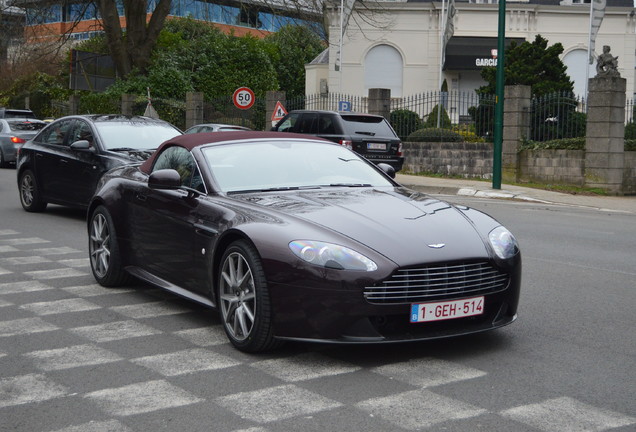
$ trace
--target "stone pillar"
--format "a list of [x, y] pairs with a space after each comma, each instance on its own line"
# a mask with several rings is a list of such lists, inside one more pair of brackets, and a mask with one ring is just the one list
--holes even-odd
[[135, 95], [129, 94], [122, 94], [121, 97], [121, 112], [123, 115], [127, 115], [129, 116], [133, 115], [133, 108], [135, 100]]
[[69, 108], [68, 115], [75, 115], [79, 114], [80, 110], [80, 96], [74, 94], [69, 97]]
[[265, 130], [269, 130], [278, 121], [273, 121], [272, 119], [277, 102], [280, 102], [287, 111], [286, 102], [286, 92], [282, 91], [266, 91], [266, 100], [265, 123]]
[[380, 115], [389, 120], [390, 115], [391, 97], [391, 89], [369, 89], [368, 96], [368, 114]]
[[186, 92], [186, 111], [185, 128], [187, 129], [193, 126], [204, 122], [203, 114], [204, 112], [203, 108], [204, 104], [204, 96], [203, 92]]
[[518, 152], [521, 144], [521, 140], [529, 136], [530, 126], [531, 87], [523, 85], [516, 85], [512, 86], [506, 86], [504, 90], [504, 98], [505, 102], [504, 107], [502, 155], [502, 180], [510, 182], [518, 182], [520, 173]]
[[623, 194], [624, 148], [624, 131], [626, 92], [626, 79], [618, 77], [597, 77], [589, 79], [588, 92], [588, 108], [586, 132], [585, 177], [585, 186], [605, 189], [608, 193]]

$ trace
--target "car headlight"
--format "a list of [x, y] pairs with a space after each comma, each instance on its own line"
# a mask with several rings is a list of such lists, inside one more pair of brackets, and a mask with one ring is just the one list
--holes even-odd
[[489, 240], [497, 256], [502, 259], [508, 259], [513, 257], [518, 251], [518, 244], [512, 233], [503, 226], [499, 226], [489, 233]]
[[301, 240], [291, 241], [289, 245], [292, 252], [301, 259], [309, 263], [323, 267], [344, 270], [350, 270], [373, 271], [377, 269], [376, 263], [363, 255], [353, 250], [343, 246], [319, 241]]

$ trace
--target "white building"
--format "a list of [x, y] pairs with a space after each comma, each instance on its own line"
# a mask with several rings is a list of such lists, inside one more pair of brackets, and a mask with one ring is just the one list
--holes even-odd
[[[306, 94], [313, 94], [327, 91], [366, 97], [369, 88], [390, 88], [392, 97], [408, 96], [441, 89], [439, 83], [446, 79], [450, 91], [471, 92], [485, 83], [480, 76], [480, 70], [485, 66], [495, 64], [493, 60], [497, 46], [499, 5], [489, 0], [455, 1], [456, 13], [453, 20], [454, 32], [446, 47], [446, 61], [440, 77], [441, 36], [444, 26], [442, 15], [443, 3], [429, 0], [399, 0], [379, 3], [364, 2], [363, 7], [357, 1], [344, 31], [344, 37], [340, 41], [340, 2], [330, 3], [325, 16], [329, 32], [329, 52], [306, 66]], [[567, 67], [567, 73], [575, 84], [575, 94], [585, 97], [586, 77], [596, 76], [595, 64], [588, 64], [590, 16], [590, 0], [538, 0], [518, 1], [508, 0], [506, 7], [505, 34], [507, 40], [533, 41], [538, 33], [547, 40], [550, 46], [560, 41], [564, 48], [562, 60]], [[636, 18], [633, 0], [608, 0], [604, 18], [596, 39], [595, 55], [601, 53], [603, 45], [610, 45], [613, 56], [617, 56], [620, 75], [627, 80], [628, 98], [635, 94], [636, 38]], [[341, 68], [337, 63], [340, 57]]]

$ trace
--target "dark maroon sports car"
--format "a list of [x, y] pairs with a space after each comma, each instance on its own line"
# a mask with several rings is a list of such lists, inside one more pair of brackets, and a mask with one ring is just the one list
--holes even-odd
[[352, 343], [371, 343], [413, 341], [467, 334], [501, 327], [516, 320], [521, 276], [521, 259], [516, 240], [510, 232], [491, 217], [470, 208], [455, 206], [402, 187], [391, 178], [391, 167], [372, 164], [345, 147], [305, 135], [271, 132], [221, 132], [184, 135], [165, 142], [143, 165], [118, 167], [104, 175], [89, 206], [88, 223], [90, 263], [96, 280], [103, 286], [123, 285], [132, 276], [218, 310], [230, 342], [241, 351], [255, 352], [274, 348], [286, 339]]

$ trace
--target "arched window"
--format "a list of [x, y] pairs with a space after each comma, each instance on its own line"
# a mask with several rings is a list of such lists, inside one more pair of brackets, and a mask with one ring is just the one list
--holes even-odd
[[[585, 93], [586, 87], [586, 79], [594, 77], [596, 74], [595, 64], [590, 65], [587, 56], [587, 50], [581, 49], [576, 49], [567, 53], [562, 60], [564, 64], [567, 68], [566, 72], [574, 83], [574, 94], [581, 97], [586, 97]], [[586, 77], [586, 67], [589, 68], [589, 76]]]
[[391, 90], [391, 97], [402, 97], [403, 73], [403, 60], [401, 55], [398, 50], [388, 45], [379, 45], [372, 48], [367, 54], [364, 62], [365, 80], [365, 91], [374, 88], [387, 88]]

